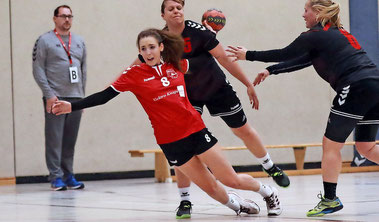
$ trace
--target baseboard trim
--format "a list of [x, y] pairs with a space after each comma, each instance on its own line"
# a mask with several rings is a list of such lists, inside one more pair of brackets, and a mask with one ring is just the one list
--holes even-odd
[[[84, 181], [111, 180], [124, 179], [147, 178], [154, 178], [154, 170], [145, 170], [143, 171], [135, 171], [113, 172], [89, 173], [76, 174], [75, 176], [77, 180]], [[296, 163], [281, 164], [277, 164], [280, 168], [286, 171], [288, 175], [292, 176], [299, 175], [306, 175], [321, 174], [321, 162], [309, 162], [304, 164], [304, 170], [296, 170]], [[23, 177], [9, 178], [3, 178], [10, 184], [16, 184], [39, 183], [48, 183], [48, 176], [21, 176]], [[233, 166], [234, 170], [238, 173], [247, 173], [255, 177], [267, 177], [267, 174], [262, 171], [262, 165], [245, 165], [243, 166]], [[350, 162], [344, 162], [343, 165], [342, 173], [355, 172], [362, 172], [379, 171], [379, 166], [359, 167], [350, 167]], [[174, 171], [175, 170], [171, 169], [171, 175], [174, 175]], [[0, 186], [3, 179], [0, 178]]]
[[[125, 179], [146, 178], [153, 178], [154, 176], [154, 170], [147, 170], [143, 171], [133, 171], [117, 172], [113, 172], [91, 173], [84, 173], [80, 174], [80, 173], [75, 175], [75, 178], [80, 181], [86, 181], [107, 180]], [[49, 182], [48, 177], [48, 176], [44, 175], [46, 176], [28, 176], [16, 177], [16, 184], [41, 183], [45, 183]]]

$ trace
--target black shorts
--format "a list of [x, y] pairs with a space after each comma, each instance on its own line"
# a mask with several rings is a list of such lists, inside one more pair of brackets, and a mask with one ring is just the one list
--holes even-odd
[[347, 138], [355, 127], [355, 140], [362, 142], [370, 142], [375, 141], [378, 129], [379, 119], [379, 80], [373, 79], [364, 79], [345, 87], [339, 91], [334, 99], [326, 129], [325, 136], [333, 141], [342, 143], [346, 141]]
[[172, 166], [180, 166], [184, 164], [192, 158], [193, 156], [198, 155], [206, 151], [212, 147], [217, 143], [217, 139], [209, 132], [207, 128], [202, 129], [202, 130], [192, 134], [189, 136], [178, 141], [166, 144], [159, 144], [165, 155], [171, 167]]
[[203, 106], [205, 105], [212, 117], [220, 116], [224, 121], [230, 128], [238, 128], [243, 126], [248, 121], [242, 107], [242, 105], [240, 101], [232, 87], [229, 83], [227, 83], [222, 87], [213, 95], [206, 101], [196, 101], [190, 100], [193, 107], [201, 114], [203, 113]]

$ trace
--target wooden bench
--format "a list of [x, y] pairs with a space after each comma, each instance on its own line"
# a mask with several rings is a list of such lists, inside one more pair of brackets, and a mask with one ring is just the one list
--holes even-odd
[[6, 178], [0, 178], [0, 186], [5, 185], [15, 185], [16, 183], [16, 178], [14, 177], [8, 178], [8, 177]]
[[[131, 157], [144, 157], [144, 155], [150, 153], [154, 153], [155, 157], [155, 166], [154, 170], [156, 182], [171, 182], [172, 180], [170, 171], [170, 167], [161, 149], [152, 149], [148, 150], [129, 150]], [[296, 165], [296, 170], [299, 173], [288, 173], [291, 175], [300, 175], [320, 173], [320, 169], [316, 169], [307, 173], [304, 170], [304, 161], [306, 149], [308, 147], [322, 147], [322, 143], [310, 143], [308, 144], [303, 144], [281, 145], [265, 145], [266, 149], [273, 149], [292, 148], [294, 152], [295, 161]], [[222, 149], [226, 151], [237, 150], [247, 150], [247, 147], [223, 147]], [[260, 177], [267, 174], [261, 172], [257, 174], [251, 174], [256, 177]], [[355, 144], [355, 142], [346, 142], [345, 145], [350, 145], [350, 146]], [[379, 167], [373, 170], [379, 170]], [[354, 169], [352, 172], [356, 172]], [[375, 142], [379, 143], [379, 141]]]

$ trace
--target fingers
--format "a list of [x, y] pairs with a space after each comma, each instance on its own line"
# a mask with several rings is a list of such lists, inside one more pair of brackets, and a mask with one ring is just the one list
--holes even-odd
[[258, 85], [266, 79], [269, 74], [269, 72], [265, 70], [259, 73], [258, 74], [253, 83], [254, 86]]
[[259, 110], [259, 101], [257, 97], [254, 97], [253, 102], [253, 108], [257, 110]]
[[[227, 57], [231, 57], [234, 58], [233, 61], [238, 61], [239, 59], [238, 60], [238, 55], [236, 54], [227, 54]], [[231, 53], [233, 53], [232, 51]], [[226, 49], [226, 51], [227, 51], [227, 50]], [[228, 50], [228, 52], [229, 52], [229, 51]]]
[[60, 101], [56, 101], [52, 106], [52, 113], [56, 115], [59, 115], [64, 114], [64, 102]]
[[261, 77], [258, 75], [253, 82], [253, 84], [254, 86], [259, 85], [261, 81]]
[[52, 107], [54, 103], [55, 102], [59, 99], [55, 96], [46, 100], [46, 110], [48, 113], [52, 113], [51, 112]]
[[[235, 47], [230, 45], [228, 45], [228, 48], [232, 49], [234, 51], [238, 51], [239, 47]], [[228, 50], [228, 49], [227, 48], [227, 50]]]
[[231, 55], [229, 54], [228, 56], [236, 56], [237, 54], [237, 52], [229, 49], [226, 49], [225, 51], [233, 54]]
[[230, 53], [232, 53], [227, 56], [231, 57], [237, 57], [238, 55], [238, 51], [231, 49], [227, 49], [229, 48], [225, 49], [225, 51]]
[[241, 57], [240, 53], [237, 48], [232, 46], [227, 46], [230, 47], [225, 50], [225, 51], [230, 53], [232, 54], [227, 54], [227, 57], [231, 57], [233, 58], [232, 62], [235, 62], [242, 59], [239, 57]]
[[47, 101], [46, 104], [46, 111], [47, 113], [51, 113], [51, 109], [52, 109], [53, 102]]
[[60, 102], [57, 102], [53, 104], [52, 109], [52, 113], [56, 115], [58, 115], [60, 107], [60, 104], [57, 104]]
[[202, 23], [205, 27], [214, 33], [217, 34], [217, 32], [208, 24], [206, 20], [203, 20]]
[[242, 46], [235, 46], [237, 47], [229, 45], [228, 46], [229, 49], [226, 49], [234, 52], [236, 52], [234, 53], [246, 51], [246, 49]]
[[250, 98], [250, 103], [252, 106], [252, 108], [258, 110], [259, 108], [259, 101], [257, 97], [256, 96], [252, 96], [251, 100]]
[[258, 110], [259, 108], [259, 101], [253, 85], [251, 85], [247, 88], [247, 92], [250, 100], [250, 104], [252, 104], [252, 108]]
[[58, 115], [56, 116], [63, 114], [61, 112], [57, 111], [53, 111], [53, 114]]

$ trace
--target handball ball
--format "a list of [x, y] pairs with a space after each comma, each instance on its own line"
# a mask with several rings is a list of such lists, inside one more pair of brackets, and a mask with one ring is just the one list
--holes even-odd
[[204, 13], [202, 17], [202, 23], [204, 26], [204, 21], [206, 20], [208, 24], [208, 25], [212, 27], [214, 31], [218, 32], [219, 31], [225, 26], [226, 22], [226, 18], [222, 11], [214, 8], [210, 9], [209, 9], [205, 12]]

